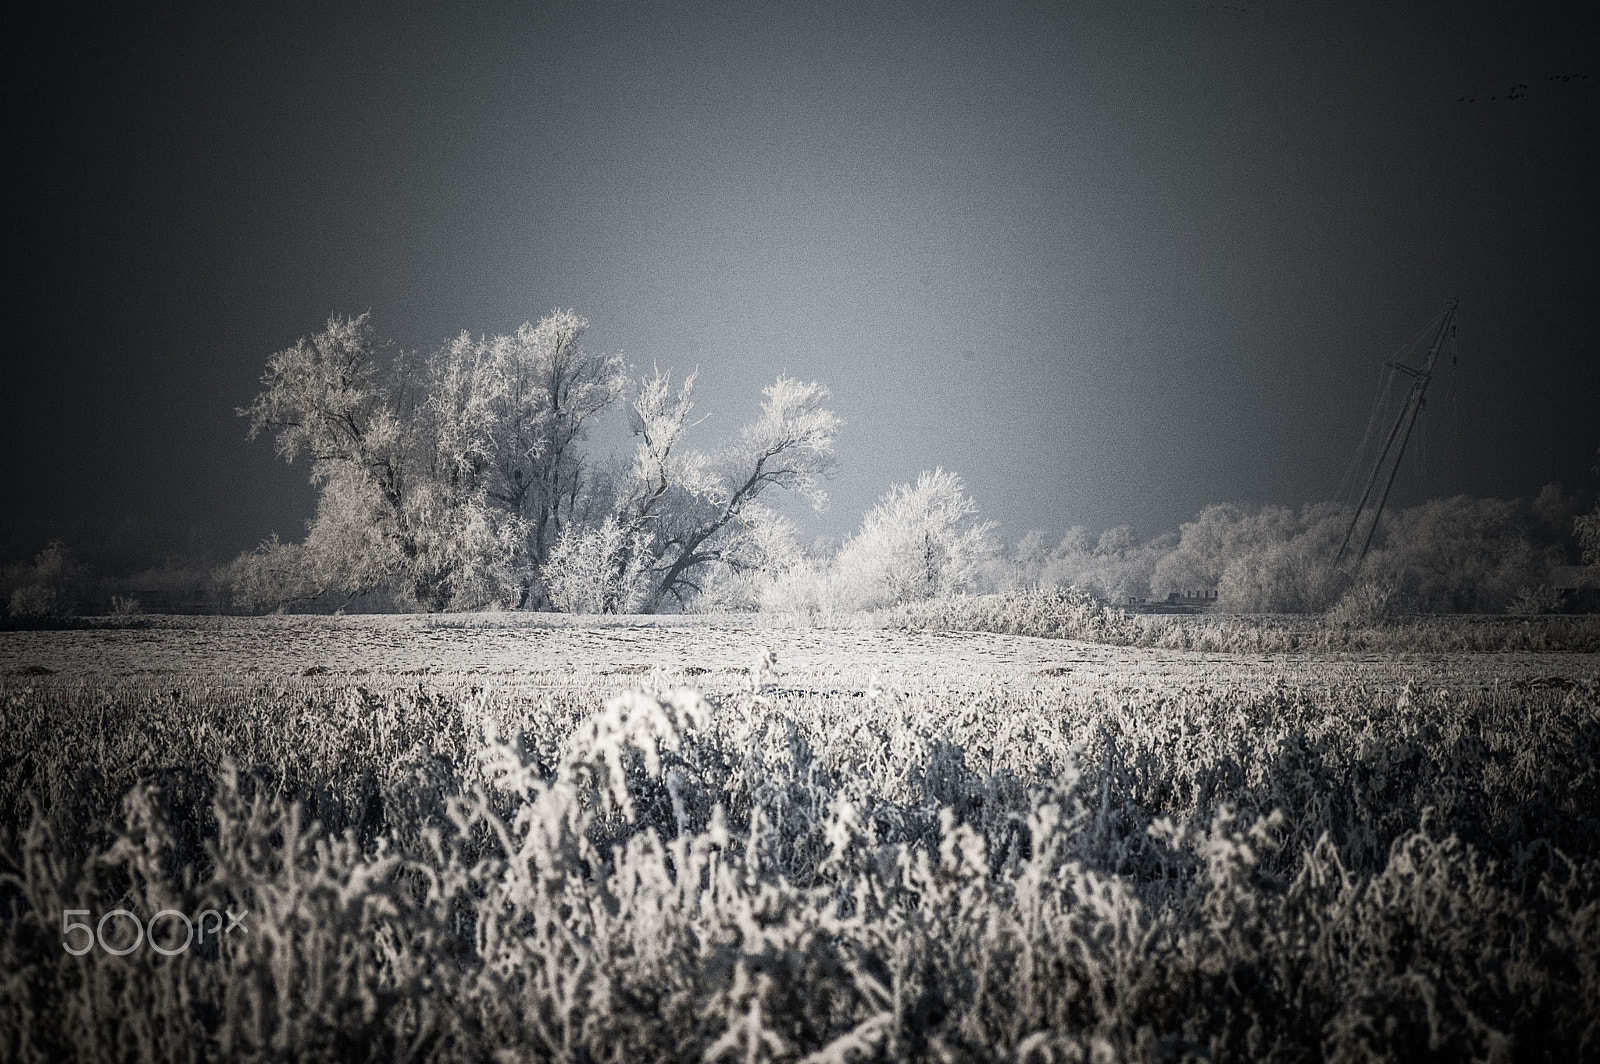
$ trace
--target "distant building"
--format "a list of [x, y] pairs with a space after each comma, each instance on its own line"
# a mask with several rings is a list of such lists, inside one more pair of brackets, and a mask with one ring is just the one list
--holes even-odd
[[1582, 613], [1600, 612], [1600, 566], [1565, 566], [1552, 569], [1552, 585], [1561, 598], [1563, 612]]
[[1216, 605], [1217, 591], [1209, 589], [1174, 591], [1164, 596], [1153, 594], [1148, 597], [1129, 595], [1120, 600], [1121, 605], [1139, 608], [1141, 612], [1190, 612], [1207, 609]]

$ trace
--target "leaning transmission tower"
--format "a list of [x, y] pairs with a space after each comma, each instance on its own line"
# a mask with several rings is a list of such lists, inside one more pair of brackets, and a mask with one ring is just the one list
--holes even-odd
[[[1447, 336], [1454, 338], [1453, 320], [1458, 304], [1458, 300], [1450, 300], [1439, 316], [1422, 333], [1432, 335], [1421, 367], [1414, 367], [1398, 359], [1387, 362], [1389, 376], [1384, 386], [1386, 391], [1397, 373], [1409, 377], [1411, 382], [1407, 395], [1374, 463], [1358, 501], [1335, 560], [1335, 569], [1340, 571], [1347, 558], [1351, 558], [1347, 572], [1354, 573], [1367, 553], [1415, 423], [1423, 408], [1425, 394], [1438, 356]], [[1359, 547], [1352, 554], [1351, 545], [1359, 542]], [[1381, 480], [1381, 490], [1375, 491]]]

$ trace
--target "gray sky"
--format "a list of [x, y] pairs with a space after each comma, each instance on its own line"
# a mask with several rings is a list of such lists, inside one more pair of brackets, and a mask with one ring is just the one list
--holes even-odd
[[957, 470], [1004, 535], [1125, 524], [1156, 534], [1214, 501], [1301, 503], [1331, 495], [1359, 440], [1380, 366], [1451, 297], [1460, 298], [1461, 366], [1438, 379], [1427, 416], [1427, 469], [1404, 471], [1394, 501], [1458, 492], [1530, 496], [1549, 479], [1592, 489], [1600, 392], [1590, 305], [1596, 282], [1597, 42], [1570, 5], [1127, 2], [1055, 5], [598, 2], [557, 5], [200, 5], [153, 20], [142, 5], [90, 8], [11, 35], [12, 173], [25, 189], [5, 222], [18, 271], [0, 441], [0, 553], [15, 557], [52, 532], [146, 551], [181, 547], [194, 529], [227, 552], [304, 529], [314, 492], [231, 412], [252, 398], [266, 358], [337, 313], [371, 311], [381, 334], [423, 350], [461, 330], [502, 331], [568, 305], [592, 321], [591, 343], [645, 365], [700, 370], [701, 443], [738, 428], [778, 371], [826, 382], [845, 421], [831, 510], [803, 520], [808, 532], [845, 534], [887, 486], [938, 464]]

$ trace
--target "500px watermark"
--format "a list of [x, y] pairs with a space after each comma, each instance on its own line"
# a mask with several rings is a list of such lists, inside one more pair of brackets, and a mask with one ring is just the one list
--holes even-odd
[[[128, 909], [115, 909], [104, 914], [92, 929], [88, 923], [73, 921], [73, 917], [89, 917], [91, 910], [63, 910], [63, 946], [69, 954], [81, 956], [90, 952], [97, 944], [107, 953], [119, 956], [131, 953], [148, 940], [149, 947], [161, 955], [172, 956], [183, 953], [195, 942], [203, 943], [208, 932], [207, 919], [213, 918], [209, 930], [213, 940], [236, 930], [248, 934], [248, 928], [244, 923], [248, 909], [237, 915], [226, 909], [227, 925], [223, 924], [223, 915], [214, 909], [205, 909], [192, 921], [183, 913], [170, 908], [157, 911], [146, 924]], [[182, 944], [175, 946], [158, 943], [156, 935], [157, 922], [164, 919], [181, 921], [186, 934]], [[107, 941], [107, 924], [114, 918], [124, 918], [133, 928], [132, 943], [115, 947]], [[86, 939], [80, 947], [73, 946], [72, 933], [80, 930], [84, 932]]]

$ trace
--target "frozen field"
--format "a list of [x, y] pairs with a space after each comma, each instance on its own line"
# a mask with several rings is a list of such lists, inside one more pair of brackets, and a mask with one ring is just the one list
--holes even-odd
[[1409, 683], [1464, 688], [1591, 679], [1600, 676], [1600, 655], [1549, 653], [1326, 654], [1320, 653], [1239, 654], [1140, 648], [986, 633], [774, 626], [746, 616], [641, 618], [522, 618], [491, 614], [436, 618], [408, 616], [223, 618], [158, 618], [149, 628], [0, 632], [0, 681], [54, 684], [132, 682], [251, 686], [303, 679], [323, 684], [451, 686], [472, 683], [516, 690], [691, 686], [711, 694], [745, 687], [767, 651], [776, 655], [777, 671], [762, 678], [794, 692], [845, 693], [861, 690], [872, 680], [904, 690], [992, 690], [996, 685], [1108, 692], [1253, 688], [1276, 681], [1309, 689], [1356, 687], [1390, 689]]
[[[1584, 1059], [1600, 1029], [1600, 681], [1594, 653], [1210, 653], [964, 632], [762, 626], [749, 617], [573, 619], [486, 616], [165, 618], [137, 627], [0, 634], [0, 1060], [185, 1060], [942, 1061]], [[177, 918], [212, 911], [249, 913], [249, 933], [187, 947]], [[80, 936], [115, 913], [101, 939]]]

